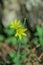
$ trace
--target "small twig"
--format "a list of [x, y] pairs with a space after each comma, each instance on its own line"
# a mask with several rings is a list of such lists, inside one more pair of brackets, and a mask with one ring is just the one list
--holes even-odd
[[39, 57], [38, 59], [41, 61], [42, 60], [40, 60], [43, 55], [43, 52]]

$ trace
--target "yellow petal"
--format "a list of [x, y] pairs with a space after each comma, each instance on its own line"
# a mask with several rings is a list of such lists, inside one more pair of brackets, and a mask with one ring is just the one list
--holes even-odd
[[24, 32], [28, 30], [26, 29], [21, 30]]
[[18, 36], [18, 33], [16, 33], [15, 36]]
[[10, 28], [14, 28], [14, 26], [10, 26]]
[[20, 34], [19, 37], [20, 41], [22, 37]]
[[27, 36], [27, 34], [23, 33], [22, 34], [23, 36]]

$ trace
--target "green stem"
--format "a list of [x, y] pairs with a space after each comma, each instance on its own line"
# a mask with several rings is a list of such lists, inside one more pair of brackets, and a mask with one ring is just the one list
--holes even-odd
[[26, 16], [24, 19], [24, 27], [26, 23]]
[[20, 64], [20, 51], [21, 43], [18, 39], [18, 50], [17, 54], [18, 58], [18, 62], [16, 63]]
[[20, 49], [21, 43], [18, 43], [18, 55], [20, 55]]

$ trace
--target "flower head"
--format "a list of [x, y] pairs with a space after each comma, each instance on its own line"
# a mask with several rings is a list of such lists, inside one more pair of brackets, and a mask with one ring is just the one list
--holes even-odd
[[25, 29], [21, 27], [22, 28], [17, 29], [16, 32], [15, 36], [18, 37], [19, 37], [20, 41], [22, 37], [23, 36], [27, 36], [27, 34], [25, 32], [28, 30], [26, 29]]
[[20, 21], [21, 20], [15, 20], [15, 21], [11, 23], [10, 28], [18, 29], [20, 26], [21, 28]]

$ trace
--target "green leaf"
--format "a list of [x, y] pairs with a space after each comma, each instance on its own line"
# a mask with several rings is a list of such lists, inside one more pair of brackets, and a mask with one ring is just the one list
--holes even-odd
[[19, 56], [15, 56], [13, 60], [13, 62], [17, 63], [19, 58]]
[[23, 59], [25, 59], [27, 54], [28, 53], [24, 50], [23, 49], [22, 54]]
[[41, 26], [37, 26], [37, 31], [39, 36], [40, 34], [42, 37], [42, 30], [43, 30]]
[[35, 39], [35, 42], [34, 42], [36, 45], [39, 44], [38, 41], [38, 39]]
[[[37, 31], [35, 33], [36, 38], [38, 39], [34, 40], [36, 41], [33, 43], [38, 44], [38, 40], [43, 50], [43, 27], [38, 25], [36, 28]], [[38, 37], [40, 38], [37, 38], [37, 35]]]
[[0, 42], [1, 42], [5, 39], [3, 35], [0, 35]]
[[26, 44], [27, 42], [27, 38], [26, 37], [22, 37], [21, 42], [22, 44]]
[[17, 55], [13, 52], [10, 52], [9, 55], [12, 59], [13, 58]]
[[16, 37], [11, 37], [5, 40], [6, 43], [12, 43], [12, 45], [17, 43], [17, 41]]
[[16, 44], [17, 42], [17, 38], [16, 37], [12, 37], [11, 40], [12, 44]]
[[14, 34], [14, 29], [7, 28], [3, 31], [5, 31], [5, 34], [6, 32], [8, 36], [10, 36]]

